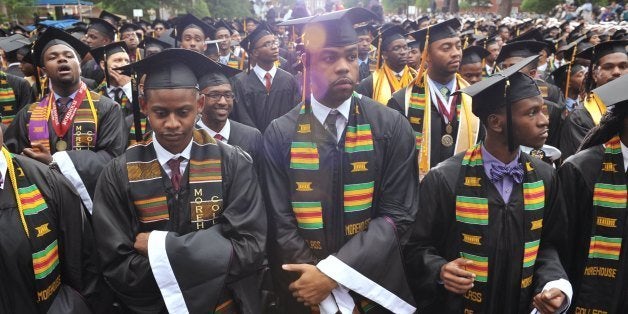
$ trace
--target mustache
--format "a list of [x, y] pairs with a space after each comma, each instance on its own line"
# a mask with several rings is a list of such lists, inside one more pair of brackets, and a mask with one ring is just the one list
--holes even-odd
[[332, 83], [331, 86], [334, 86], [344, 84], [348, 84], [355, 85], [355, 83], [351, 78], [347, 77], [341, 77]]

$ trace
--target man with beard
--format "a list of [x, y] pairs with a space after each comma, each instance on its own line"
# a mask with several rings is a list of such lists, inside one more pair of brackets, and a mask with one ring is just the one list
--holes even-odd
[[198, 52], [202, 54], [207, 48], [206, 39], [210, 37], [215, 31], [213, 27], [200, 20], [190, 13], [176, 20], [175, 31], [172, 35], [175, 39], [176, 47], [178, 47]]
[[579, 151], [564, 162], [559, 172], [566, 206], [569, 210], [570, 242], [569, 250], [572, 254], [567, 259], [569, 277], [574, 285], [574, 298], [572, 313], [590, 313], [596, 311], [610, 313], [625, 313], [628, 309], [628, 304], [624, 296], [627, 290], [626, 279], [626, 250], [621, 248], [626, 236], [625, 211], [627, 207], [626, 168], [628, 164], [628, 114], [628, 101], [625, 90], [628, 85], [628, 76], [625, 75], [592, 91], [608, 110], [601, 120], [587, 135]]
[[406, 266], [409, 281], [420, 307], [428, 313], [530, 313], [531, 308], [543, 313], [559, 313], [569, 306], [572, 290], [560, 261], [559, 250], [566, 245], [566, 217], [557, 179], [553, 167], [520, 151], [520, 146], [541, 147], [547, 137], [548, 119], [542, 112], [543, 100], [533, 78], [518, 71], [539, 56], [532, 56], [506, 70], [460, 91], [473, 97], [473, 113], [481, 119], [486, 129], [486, 137], [483, 142], [443, 162], [431, 170], [421, 183], [420, 204], [413, 235], [405, 250]]
[[274, 33], [267, 24], [261, 23], [255, 30], [242, 40], [241, 45], [251, 58], [248, 60], [255, 60], [255, 65], [250, 71], [237, 74], [232, 81], [236, 104], [232, 117], [234, 121], [256, 128], [263, 133], [272, 120], [285, 114], [299, 103], [301, 94], [297, 80], [289, 73], [277, 67], [276, 62], [278, 58], [278, 42]]
[[606, 107], [603, 103], [599, 101], [598, 97], [590, 92], [593, 87], [600, 87], [607, 83], [628, 73], [628, 54], [626, 48], [628, 44], [628, 40], [620, 40], [618, 41], [608, 41], [582, 51], [576, 55], [576, 58], [586, 59], [591, 61], [585, 82], [584, 91], [587, 93], [582, 104], [578, 105], [574, 111], [568, 116], [561, 131], [560, 148], [565, 158], [574, 154], [582, 142], [584, 137], [590, 129], [599, 124], [601, 117], [606, 111]]
[[215, 40], [220, 40], [219, 44], [218, 42], [220, 56], [219, 57], [219, 63], [238, 69], [240, 68], [240, 61], [241, 59], [234, 54], [231, 49], [231, 39], [232, 29], [228, 24], [221, 20], [214, 25], [215, 30], [214, 37]]
[[490, 52], [480, 46], [470, 46], [463, 50], [463, 55], [461, 59], [460, 66], [458, 73], [471, 85], [475, 84], [483, 79], [483, 66], [485, 58], [490, 55]]
[[[87, 32], [82, 40], [91, 49], [98, 48], [109, 44], [115, 41], [116, 28], [106, 21], [98, 18], [90, 18], [90, 24], [88, 27]], [[102, 69], [93, 58], [84, 58], [81, 64], [81, 72], [84, 77], [94, 80], [97, 83], [103, 81], [105, 75]]]
[[250, 157], [240, 149], [215, 140], [207, 132], [195, 128], [197, 116], [203, 108], [205, 96], [198, 92], [198, 79], [201, 75], [216, 72], [232, 75], [234, 70], [211, 61], [201, 54], [184, 49], [170, 49], [123, 68], [146, 74], [143, 97], [139, 103], [150, 120], [153, 131], [144, 141], [128, 148], [125, 154], [113, 160], [103, 172], [98, 182], [93, 223], [105, 278], [125, 308], [135, 313], [261, 313], [258, 273], [262, 268], [266, 235], [266, 217], [254, 167]]
[[271, 123], [264, 135], [264, 182], [274, 238], [269, 244], [269, 258], [275, 272], [282, 313], [311, 313], [313, 309], [325, 313], [350, 313], [361, 311], [372, 313], [415, 313], [403, 271], [400, 248], [404, 243], [415, 213], [416, 177], [412, 130], [402, 115], [354, 92], [354, 83], [358, 76], [358, 38], [352, 24], [377, 18], [374, 14], [362, 7], [286, 22], [282, 25], [305, 24], [305, 47], [306, 96], [302, 104]]
[[382, 62], [381, 66], [365, 79], [361, 81], [356, 89], [357, 92], [370, 98], [384, 105], [387, 103], [393, 93], [409, 85], [416, 74], [416, 70], [410, 69], [407, 65], [409, 48], [404, 36], [405, 31], [397, 25], [383, 25], [378, 35], [372, 43], [378, 47], [376, 62]]
[[199, 88], [201, 92], [205, 97], [205, 106], [203, 110], [201, 119], [197, 122], [197, 126], [207, 131], [209, 135], [217, 140], [231, 145], [240, 147], [251, 156], [256, 165], [258, 162], [258, 158], [261, 154], [262, 140], [262, 136], [259, 130], [232, 120], [228, 118], [233, 109], [235, 95], [233, 93], [231, 84], [225, 75], [221, 73], [210, 73], [203, 76], [199, 79]]
[[457, 73], [462, 55], [461, 42], [458, 32], [460, 21], [454, 18], [410, 34], [421, 44], [423, 53], [421, 66], [419, 72], [420, 76], [409, 86], [395, 93], [388, 103], [389, 107], [398, 111], [406, 116], [413, 128], [416, 140], [416, 152], [419, 163], [419, 173], [421, 179], [431, 167], [459, 152], [465, 151], [474, 145], [480, 136], [480, 121], [471, 113], [471, 99], [465, 95], [453, 95], [455, 91], [468, 86], [467, 82]]
[[122, 153], [124, 148], [122, 116], [118, 105], [110, 99], [88, 90], [87, 86], [80, 79], [80, 59], [88, 52], [88, 47], [70, 35], [55, 28], [49, 28], [35, 43], [33, 50], [33, 59], [43, 70], [50, 82], [51, 91], [38, 102], [24, 108], [19, 112], [5, 134], [5, 144], [12, 153], [25, 155], [47, 165], [58, 167], [61, 172], [76, 188], [87, 210], [92, 213], [92, 199], [97, 178], [106, 163]]

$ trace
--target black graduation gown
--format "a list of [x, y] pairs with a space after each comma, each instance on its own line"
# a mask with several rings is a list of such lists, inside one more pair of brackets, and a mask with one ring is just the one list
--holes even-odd
[[355, 89], [357, 93], [361, 94], [370, 98], [373, 97], [373, 75], [371, 72], [367, 77], [361, 80]]
[[258, 158], [261, 158], [262, 154], [262, 148], [263, 142], [262, 135], [260, 131], [252, 127], [243, 124], [236, 121], [230, 120], [230, 132], [229, 137], [228, 144], [240, 147], [250, 155], [255, 163], [258, 164]]
[[[562, 190], [567, 210], [569, 225], [569, 254], [565, 260], [568, 274], [574, 290], [573, 304], [578, 300], [580, 285], [582, 281], [590, 244], [593, 214], [593, 196], [594, 186], [601, 173], [601, 165], [604, 153], [602, 146], [595, 146], [582, 151], [572, 156], [565, 161], [559, 170], [559, 177], [562, 183]], [[620, 282], [619, 289], [615, 291], [603, 291], [604, 294], [613, 293], [612, 300], [620, 300], [616, 313], [628, 313], [628, 301], [625, 297], [628, 293], [628, 275], [626, 271], [628, 267], [628, 250], [623, 244], [620, 254], [621, 265], [616, 279]], [[624, 226], [623, 240], [628, 239], [628, 226]], [[571, 311], [575, 310], [572, 306]]]
[[589, 112], [583, 106], [579, 106], [571, 112], [567, 117], [561, 130], [560, 142], [559, 142], [563, 160], [576, 153], [589, 130], [596, 126]]
[[[93, 103], [97, 112], [98, 124], [97, 140], [95, 150], [72, 150], [72, 141], [69, 140], [70, 136], [69, 131], [64, 138], [68, 144], [67, 153], [71, 160], [76, 171], [79, 175], [91, 199], [93, 199], [96, 182], [103, 167], [113, 158], [120, 155], [124, 150], [125, 146], [123, 134], [123, 121], [119, 106], [111, 99], [91, 92]], [[4, 135], [5, 143], [10, 152], [17, 154], [22, 153], [23, 149], [32, 146], [28, 137], [28, 125], [31, 114], [31, 106], [27, 106], [20, 111]], [[51, 118], [48, 125], [50, 143], [56, 143], [58, 138], [52, 126]], [[55, 144], [50, 144], [51, 154], [56, 152]]]
[[[344, 225], [342, 221], [342, 195], [343, 191], [342, 174], [338, 160], [339, 152], [344, 149], [344, 134], [338, 144], [315, 118], [311, 128], [317, 144], [321, 169], [317, 175], [323, 175], [329, 183], [328, 194], [340, 202], [329, 206], [323, 205], [324, 241], [325, 252], [335, 256], [370, 279], [387, 288], [404, 300], [411, 300], [404, 277], [402, 263], [397, 248], [405, 243], [415, 216], [418, 182], [414, 156], [414, 138], [410, 125], [404, 117], [369, 98], [361, 97], [362, 111], [371, 125], [374, 149], [377, 154], [375, 161], [375, 187], [373, 196], [372, 219], [367, 230], [356, 234], [349, 241], [344, 235]], [[264, 135], [263, 184], [269, 216], [269, 256], [278, 294], [283, 298], [284, 313], [310, 313], [309, 308], [303, 308], [288, 292], [288, 285], [298, 278], [279, 269], [283, 263], [300, 263], [317, 264], [319, 260], [299, 233], [290, 199], [291, 184], [290, 147], [296, 132], [300, 105], [285, 115], [271, 123]], [[396, 237], [388, 232], [385, 216], [390, 217], [396, 228]], [[389, 265], [388, 269], [381, 273], [382, 265]]]
[[[92, 293], [93, 283], [98, 273], [82, 255], [92, 247], [91, 229], [82, 213], [80, 199], [68, 181], [60, 174], [44, 165], [29, 158], [16, 155], [24, 172], [32, 183], [37, 185], [45, 200], [50, 211], [49, 220], [50, 229], [58, 233], [59, 252], [62, 286], [47, 313], [90, 313], [81, 295], [86, 296]], [[20, 217], [12, 186], [13, 182], [6, 180], [4, 187], [0, 192], [0, 313], [38, 313], [35, 301], [36, 293], [31, 244], [26, 235]]]
[[[261, 313], [259, 306], [259, 284], [257, 274], [263, 266], [266, 231], [266, 218], [261, 194], [251, 160], [238, 148], [219, 143], [222, 156], [223, 215], [217, 224], [207, 229], [194, 231], [188, 201], [189, 190], [187, 186], [190, 164], [183, 174], [181, 190], [175, 198], [170, 179], [162, 169], [163, 187], [166, 193], [170, 218], [163, 231], [170, 231], [166, 239], [166, 250], [173, 270], [190, 313], [207, 313], [212, 311], [208, 304], [213, 304], [225, 285], [234, 295], [235, 300], [242, 313]], [[125, 306], [137, 313], [166, 313], [166, 308], [153, 274], [148, 258], [137, 253], [134, 248], [135, 237], [141, 227], [130, 195], [126, 162], [126, 153], [111, 162], [103, 171], [98, 183], [94, 206], [93, 223], [104, 275], [108, 283]]]
[[281, 116], [286, 113], [300, 102], [301, 96], [297, 80], [290, 73], [278, 68], [276, 74], [272, 81], [270, 93], [266, 92], [266, 88], [252, 69], [249, 73], [243, 72], [235, 76], [232, 80], [233, 90], [235, 94], [234, 109], [230, 117], [236, 121], [257, 128], [262, 134], [272, 120]]
[[[463, 171], [461, 164], [464, 152], [443, 162], [430, 170], [422, 182], [420, 189], [420, 204], [412, 236], [404, 251], [408, 279], [419, 306], [426, 313], [461, 313], [463, 297], [449, 292], [440, 283], [440, 270], [443, 265], [460, 257], [460, 246], [461, 238], [455, 215], [456, 186], [460, 172]], [[489, 284], [482, 300], [487, 306], [484, 313], [530, 313], [530, 307], [533, 294], [525, 300], [520, 300], [521, 273], [524, 239], [523, 196], [521, 183], [514, 187], [507, 205], [493, 185], [489, 183], [487, 188], [489, 205], [489, 224], [486, 239], [482, 238], [482, 244], [490, 246], [489, 261]], [[533, 285], [534, 294], [539, 293], [547, 282], [567, 277], [560, 262], [558, 248], [565, 245], [566, 233], [565, 214], [557, 179], [551, 166], [540, 160], [532, 159], [533, 166], [538, 176], [543, 179], [545, 188], [545, 210], [543, 220], [543, 232], [539, 251], [536, 262]], [[490, 182], [484, 173], [480, 182]]]
[[33, 94], [33, 90], [30, 85], [25, 79], [6, 73], [7, 78], [7, 82], [12, 89], [15, 95], [15, 100], [16, 112], [20, 110], [24, 107], [31, 103], [35, 100], [35, 95]]
[[548, 138], [545, 143], [558, 148], [560, 137], [560, 132], [563, 122], [563, 115], [565, 108], [565, 102], [564, 93], [557, 86], [540, 79], [535, 79], [535, 82], [538, 86], [545, 101], [548, 110], [550, 123], [549, 127]]
[[[446, 125], [441, 115], [436, 107], [436, 102], [431, 101], [431, 118], [430, 122], [431, 128], [431, 139], [432, 147], [430, 147], [431, 152], [430, 159], [430, 165], [433, 167], [439, 163], [453, 156], [455, 149], [455, 145], [448, 147], [444, 146], [441, 142], [442, 135], [447, 133], [445, 132]], [[393, 94], [387, 105], [390, 108], [398, 111], [403, 115], [405, 115], [405, 97], [406, 87]], [[453, 128], [452, 135], [454, 142], [458, 139], [457, 138], [459, 122], [452, 123]], [[485, 131], [483, 125], [479, 126], [478, 141], [482, 140], [485, 135]]]

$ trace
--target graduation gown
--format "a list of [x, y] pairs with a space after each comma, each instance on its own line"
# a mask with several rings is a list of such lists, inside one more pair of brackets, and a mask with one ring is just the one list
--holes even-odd
[[230, 120], [230, 132], [229, 137], [228, 144], [240, 147], [250, 155], [255, 163], [257, 163], [259, 158], [261, 158], [262, 154], [262, 148], [263, 142], [262, 135], [260, 131], [252, 127], [243, 124], [236, 121]]
[[266, 236], [266, 220], [263, 202], [251, 161], [240, 149], [218, 142], [222, 157], [222, 172], [223, 212], [217, 224], [207, 228], [195, 231], [196, 224], [192, 220], [188, 198], [190, 191], [188, 187], [189, 163], [182, 176], [181, 187], [178, 194], [173, 191], [171, 181], [162, 168], [162, 179], [167, 201], [169, 220], [164, 222], [162, 231], [168, 231], [163, 242], [163, 259], [171, 271], [154, 273], [152, 261], [147, 257], [139, 254], [134, 248], [135, 236], [140, 232], [147, 232], [137, 218], [137, 212], [130, 195], [125, 154], [113, 160], [103, 171], [98, 183], [94, 208], [93, 223], [105, 278], [124, 305], [135, 313], [166, 313], [166, 308], [162, 295], [165, 291], [158, 288], [156, 277], [172, 276], [180, 293], [167, 293], [168, 297], [182, 300], [190, 313], [211, 313], [225, 286], [229, 289], [242, 313], [260, 313], [258, 271], [263, 268], [264, 251]]
[[91, 59], [81, 64], [81, 74], [82, 76], [93, 80], [96, 82], [102, 82], [105, 77], [104, 72], [100, 66], [94, 59]]
[[596, 125], [587, 109], [582, 106], [579, 106], [571, 112], [567, 117], [561, 130], [560, 141], [559, 147], [562, 153], [562, 158], [565, 159], [576, 153], [588, 131]]
[[[59, 267], [61, 267], [61, 286], [51, 306], [47, 309], [48, 313], [91, 313], [82, 298], [92, 293], [93, 283], [97, 278], [97, 272], [83, 256], [91, 247], [91, 230], [81, 208], [80, 198], [66, 179], [56, 171], [27, 157], [15, 155], [28, 179], [37, 186], [48, 206], [49, 229], [57, 231], [59, 250]], [[7, 179], [4, 186], [0, 191], [0, 244], [0, 313], [39, 313], [35, 301], [37, 294], [33, 272], [33, 252], [21, 221], [12, 184], [16, 184]]]
[[[562, 183], [562, 187], [569, 224], [569, 240], [568, 255], [566, 259], [566, 268], [574, 290], [573, 303], [578, 300], [580, 287], [584, 274], [585, 263], [588, 257], [591, 234], [593, 214], [593, 196], [594, 186], [601, 173], [601, 165], [604, 153], [602, 146], [595, 146], [582, 151], [572, 156], [565, 161], [559, 170], [559, 177]], [[603, 294], [612, 293], [612, 300], [619, 300], [617, 309], [615, 313], [628, 313], [628, 301], [625, 297], [628, 293], [628, 275], [625, 270], [628, 269], [628, 251], [623, 244], [619, 257], [622, 262], [616, 277], [620, 288], [616, 291], [604, 291]], [[628, 228], [624, 227], [623, 240], [628, 239]], [[572, 305], [571, 311], [575, 311]]]
[[548, 138], [545, 143], [555, 147], [559, 147], [560, 133], [563, 123], [563, 115], [565, 108], [565, 102], [564, 93], [557, 86], [540, 79], [535, 79], [535, 83], [538, 85], [541, 95], [544, 99], [548, 110], [549, 118], [550, 122], [548, 134]]
[[[461, 164], [464, 152], [448, 159], [430, 170], [422, 182], [420, 189], [420, 205], [413, 231], [412, 237], [404, 250], [409, 283], [419, 307], [426, 313], [461, 313], [463, 309], [463, 296], [448, 292], [440, 282], [440, 268], [447, 263], [460, 257], [461, 236], [456, 220], [455, 204], [456, 200], [456, 187], [460, 172], [464, 170]], [[515, 184], [507, 205], [497, 190], [482, 171], [481, 182], [488, 182], [487, 193], [489, 212], [489, 224], [486, 238], [482, 238], [482, 245], [489, 247], [489, 281], [487, 289], [482, 298], [485, 309], [484, 313], [529, 313], [533, 295], [524, 300], [520, 300], [521, 272], [522, 264], [523, 256], [524, 234], [523, 195], [522, 184]], [[545, 207], [543, 221], [543, 231], [536, 263], [532, 286], [535, 294], [541, 291], [547, 282], [567, 277], [560, 262], [558, 248], [565, 245], [566, 233], [565, 214], [557, 179], [551, 166], [542, 161], [532, 158], [532, 165], [540, 179], [544, 180], [545, 192]]]
[[33, 94], [33, 90], [28, 82], [24, 79], [16, 76], [9, 73], [6, 73], [8, 85], [12, 88], [15, 95], [15, 110], [16, 112], [31, 103], [35, 100], [35, 95]]
[[237, 75], [232, 79], [233, 91], [235, 95], [234, 109], [230, 117], [236, 121], [257, 128], [262, 134], [272, 120], [283, 115], [296, 106], [301, 100], [301, 96], [297, 80], [290, 73], [278, 68], [276, 74], [272, 81], [270, 93], [268, 93], [265, 86], [253, 71], [249, 73], [243, 72]]
[[[396, 300], [398, 306], [413, 304], [404, 276], [399, 246], [404, 244], [415, 216], [417, 187], [417, 174], [414, 156], [414, 138], [410, 125], [404, 117], [368, 98], [363, 97], [359, 100], [363, 105], [360, 110], [371, 126], [374, 150], [377, 154], [374, 165], [369, 166], [376, 170], [370, 223], [367, 230], [359, 232], [349, 239], [345, 234], [345, 226], [343, 221], [343, 177], [339, 159], [340, 153], [344, 148], [344, 133], [338, 144], [317, 120], [313, 119], [312, 132], [317, 144], [320, 169], [317, 174], [325, 177], [324, 182], [330, 182], [325, 194], [336, 200], [333, 204], [323, 203], [324, 251], [314, 252], [299, 233], [290, 197], [291, 190], [290, 147], [296, 132], [300, 106], [296, 107], [287, 114], [271, 123], [264, 135], [263, 184], [270, 218], [269, 233], [273, 238], [269, 245], [269, 258], [274, 269], [276, 288], [281, 296], [285, 313], [310, 313], [310, 309], [298, 304], [288, 291], [288, 285], [299, 277], [294, 274], [279, 270], [282, 263], [303, 263], [314, 264], [334, 257], [340, 260], [343, 266], [335, 268], [340, 272], [350, 273], [350, 269], [362, 275], [347, 280], [327, 274], [339, 283], [356, 293], [364, 295], [365, 291], [381, 293], [383, 287], [398, 297], [390, 296], [389, 300]], [[366, 285], [361, 276], [371, 279]]]
[[[119, 106], [112, 99], [90, 92], [97, 113], [98, 125], [96, 145], [95, 150], [73, 150], [69, 129], [64, 138], [68, 145], [67, 152], [57, 152], [55, 144], [58, 138], [52, 126], [51, 118], [48, 121], [48, 125], [51, 154], [59, 153], [55, 157], [61, 171], [72, 183], [79, 193], [87, 210], [91, 212], [95, 186], [99, 175], [104, 166], [112, 159], [122, 153], [125, 147], [123, 132], [123, 121]], [[21, 154], [24, 148], [31, 147], [31, 143], [29, 139], [29, 123], [33, 109], [37, 103], [22, 109], [17, 115], [5, 134], [5, 144], [10, 151], [15, 154]]]

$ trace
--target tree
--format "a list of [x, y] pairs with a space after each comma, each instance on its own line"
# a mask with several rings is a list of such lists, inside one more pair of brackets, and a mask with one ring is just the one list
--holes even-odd
[[2, 5], [4, 5], [6, 9], [8, 16], [8, 20], [13, 21], [22, 21], [32, 17], [33, 9], [34, 3], [35, 5], [35, 0], [2, 0]]
[[218, 18], [231, 18], [248, 16], [250, 15], [251, 3], [247, 0], [208, 0], [207, 3], [209, 7], [209, 11], [212, 12], [212, 16]]
[[521, 9], [524, 11], [530, 11], [538, 13], [547, 13], [559, 3], [562, 1], [558, 0], [525, 0], [522, 2]]
[[498, 14], [504, 17], [507, 16], [509, 16], [512, 9], [512, 0], [501, 0], [501, 1], [499, 4], [498, 10]]

